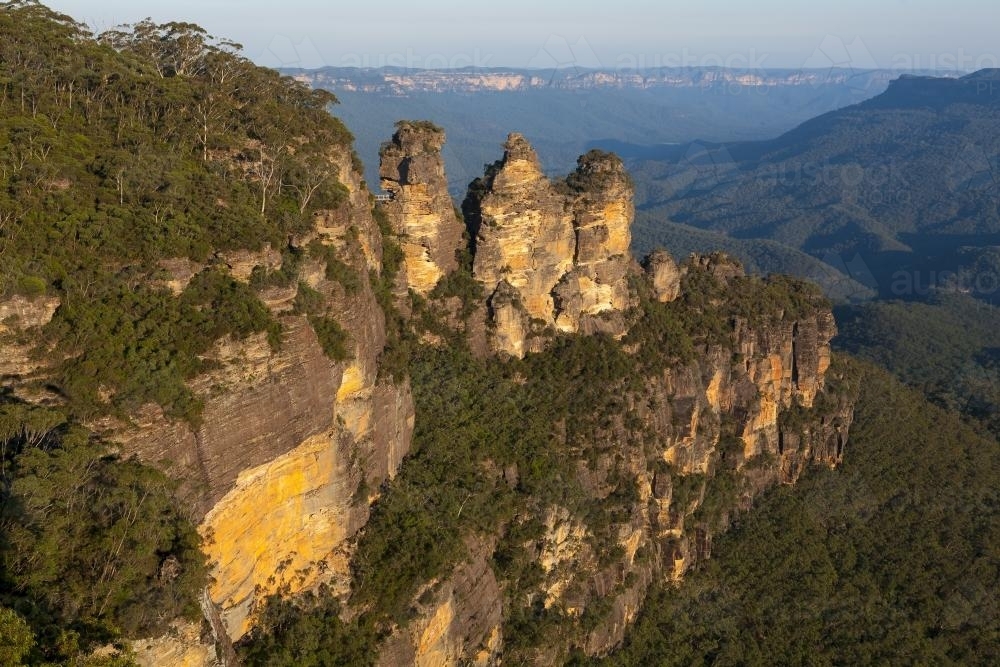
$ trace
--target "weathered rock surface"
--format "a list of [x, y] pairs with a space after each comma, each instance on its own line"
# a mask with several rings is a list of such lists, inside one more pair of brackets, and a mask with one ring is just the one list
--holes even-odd
[[457, 268], [456, 252], [462, 246], [464, 224], [457, 216], [448, 191], [441, 149], [445, 141], [445, 133], [428, 122], [399, 122], [391, 141], [384, 144], [380, 152], [381, 163], [380, 168], [381, 186], [393, 198], [382, 206], [400, 240], [403, 255], [403, 270], [406, 287], [422, 295], [431, 291], [440, 278]]
[[[606, 424], [583, 448], [577, 467], [579, 484], [597, 503], [607, 502], [619, 519], [597, 534], [588, 519], [554, 504], [541, 516], [542, 534], [521, 545], [537, 568], [537, 583], [514, 599], [505, 596], [494, 603], [491, 584], [464, 595], [448, 584], [427, 603], [413, 600], [419, 616], [383, 646], [381, 664], [468, 664], [488, 655], [542, 665], [564, 664], [574, 649], [589, 655], [604, 655], [620, 644], [640, 611], [651, 584], [680, 580], [695, 562], [711, 556], [714, 536], [725, 530], [737, 513], [749, 510], [756, 495], [776, 484], [793, 484], [809, 465], [837, 466], [842, 460], [853, 416], [851, 392], [828, 386], [830, 343], [836, 329], [829, 307], [818, 299], [793, 313], [773, 308], [752, 318], [730, 318], [726, 334], [698, 348], [693, 356], [642, 379], [642, 389], [630, 390], [623, 413], [605, 416]], [[724, 255], [694, 256], [679, 267], [664, 253], [645, 262], [649, 290], [656, 301], [675, 301], [683, 296], [681, 277], [699, 272], [693, 284], [714, 284], [712, 300], [751, 295], [763, 287], [758, 279], [745, 277], [739, 264]], [[543, 644], [508, 655], [502, 623], [496, 633], [500, 646], [485, 653], [468, 636], [483, 637], [482, 626], [460, 622], [462, 608], [491, 609], [497, 604], [504, 619], [509, 605], [525, 605], [525, 599], [546, 612], [552, 625]], [[530, 330], [528, 314], [515, 287], [501, 279], [489, 308], [502, 316], [505, 330]], [[517, 467], [496, 472], [506, 484], [518, 486]], [[632, 493], [636, 495], [623, 503], [610, 497], [613, 493]], [[730, 495], [719, 500], [719, 485], [728, 485]], [[479, 540], [478, 549], [489, 549], [490, 536]], [[510, 342], [512, 352], [527, 351]], [[501, 591], [513, 583], [500, 579]]]
[[[296, 288], [271, 290], [264, 300], [279, 317], [284, 334], [279, 351], [272, 350], [263, 333], [242, 341], [220, 340], [209, 354], [214, 369], [189, 383], [205, 404], [199, 426], [168, 420], [157, 406], [146, 406], [125, 423], [109, 420], [96, 425], [105, 436], [118, 443], [123, 453], [164, 467], [183, 482], [182, 493], [199, 522], [214, 577], [208, 594], [231, 641], [249, 630], [256, 604], [278, 589], [294, 594], [328, 582], [336, 592], [348, 589], [349, 540], [367, 521], [371, 497], [358, 489], [378, 489], [382, 481], [394, 475], [409, 446], [413, 428], [413, 404], [408, 385], [378, 381], [378, 358], [385, 344], [385, 320], [367, 279], [369, 270], [381, 268], [381, 236], [372, 216], [370, 199], [347, 155], [331, 157], [349, 194], [338, 208], [317, 214], [313, 233], [292, 242], [302, 245], [316, 240], [335, 250], [338, 258], [360, 277], [351, 289], [327, 278], [321, 264], [307, 261], [300, 270], [300, 279], [323, 296], [327, 313], [348, 333], [349, 360], [336, 363], [325, 356], [307, 317], [290, 313]], [[268, 249], [260, 253], [230, 252], [225, 260], [241, 279], [248, 279], [255, 267], [278, 268], [281, 258]]]
[[[625, 332], [619, 321], [607, 326], [607, 315], [625, 310], [630, 302], [628, 283], [630, 227], [634, 214], [632, 186], [620, 160], [615, 156], [594, 151], [580, 158], [577, 170], [561, 183], [555, 184], [544, 175], [534, 150], [521, 135], [509, 135], [503, 159], [491, 166], [471, 191], [465, 205], [475, 235], [473, 276], [485, 285], [488, 296], [503, 292], [498, 302], [503, 309], [490, 308], [494, 350], [520, 357], [531, 348], [521, 319], [567, 332], [607, 330], [619, 335]], [[520, 315], [512, 311], [511, 287], [518, 297]]]
[[0, 300], [0, 379], [7, 375], [15, 380], [31, 376], [46, 368], [49, 364], [48, 360], [37, 358], [31, 354], [37, 342], [31, 333], [50, 322], [61, 301], [56, 297], [44, 296], [32, 298], [14, 296], [5, 300]]
[[680, 288], [682, 275], [675, 261], [666, 250], [657, 250], [646, 259], [644, 268], [648, 274], [655, 297], [662, 303], [673, 302], [680, 294]]
[[493, 543], [489, 539], [471, 544], [469, 559], [455, 568], [450, 577], [438, 585], [431, 600], [423, 605], [418, 619], [391, 637], [382, 645], [377, 664], [381, 667], [395, 667], [399, 665], [414, 665], [420, 667], [437, 667], [443, 665], [473, 665], [483, 667], [496, 664], [502, 642], [502, 621], [501, 590], [490, 565]]
[[170, 633], [162, 637], [132, 641], [131, 645], [136, 663], [141, 667], [211, 667], [218, 664], [216, 651], [211, 641], [207, 641], [202, 638], [199, 624], [181, 622], [173, 624]]

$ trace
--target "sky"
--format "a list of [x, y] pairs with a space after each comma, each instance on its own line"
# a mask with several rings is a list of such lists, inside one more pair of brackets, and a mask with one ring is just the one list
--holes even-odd
[[97, 30], [150, 17], [159, 22], [175, 20], [197, 23], [214, 35], [242, 43], [245, 55], [261, 65], [293, 67], [352, 66], [462, 67], [598, 67], [621, 70], [660, 66], [727, 66], [741, 69], [820, 67], [971, 70], [1000, 65], [1000, 43], [993, 38], [1000, 21], [1000, 3], [995, 0], [723, 0], [577, 0], [573, 2], [544, 2], [540, 0], [380, 0], [259, 2], [232, 0], [172, 0], [168, 2], [109, 0], [48, 0], [45, 4]]

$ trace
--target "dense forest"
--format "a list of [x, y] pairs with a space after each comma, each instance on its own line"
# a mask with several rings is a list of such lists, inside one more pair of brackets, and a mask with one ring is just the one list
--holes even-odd
[[996, 437], [1000, 437], [1000, 360], [997, 353], [1000, 348], [1000, 310], [967, 294], [947, 291], [936, 291], [923, 301], [877, 301], [853, 307], [845, 306], [837, 311], [841, 329], [837, 342], [842, 349], [886, 368], [907, 384], [917, 389], [939, 406], [962, 414], [983, 425]]
[[[55, 374], [36, 390], [51, 399], [38, 407], [5, 390], [0, 398], [0, 663], [114, 664], [117, 658], [89, 656], [91, 647], [161, 632], [174, 617], [200, 618], [197, 600], [205, 584], [205, 564], [193, 524], [173, 496], [176, 483], [150, 467], [119, 459], [81, 423], [102, 414], [121, 414], [143, 403], [158, 402], [170, 416], [197, 422], [201, 406], [184, 382], [205, 367], [201, 354], [220, 336], [267, 332], [273, 346], [281, 345], [280, 328], [254, 289], [218, 269], [218, 251], [271, 247], [286, 254], [285, 268], [296, 264], [287, 239], [311, 227], [311, 213], [344, 197], [327, 155], [332, 148], [350, 154], [351, 135], [327, 110], [334, 98], [257, 67], [239, 55], [239, 46], [213, 37], [191, 23], [157, 25], [147, 21], [94, 36], [71, 19], [28, 0], [0, 5], [0, 298], [54, 298], [61, 305], [38, 339], [13, 342], [35, 345], [35, 355], [60, 359]], [[187, 258], [204, 268], [178, 296], [163, 286], [160, 259]], [[311, 319], [331, 356], [343, 355], [338, 324], [317, 312]], [[288, 271], [256, 276], [255, 286], [295, 279]]]

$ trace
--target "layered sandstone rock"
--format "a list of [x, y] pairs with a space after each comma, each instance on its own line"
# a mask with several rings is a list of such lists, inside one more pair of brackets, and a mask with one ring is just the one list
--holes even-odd
[[502, 642], [502, 594], [490, 563], [493, 544], [488, 540], [471, 542], [469, 559], [456, 566], [449, 577], [434, 587], [434, 593], [427, 603], [419, 604], [419, 616], [406, 627], [396, 632], [384, 642], [377, 661], [378, 667], [393, 667], [405, 665], [420, 667], [438, 667], [446, 665], [472, 665], [480, 667], [497, 664]]
[[206, 641], [201, 635], [201, 629], [199, 624], [180, 622], [173, 624], [169, 633], [161, 637], [132, 641], [131, 646], [136, 663], [141, 667], [210, 667], [218, 664], [216, 651], [211, 641]]
[[[299, 270], [299, 279], [322, 296], [326, 314], [347, 332], [348, 360], [336, 362], [326, 357], [306, 317], [291, 312], [296, 286], [261, 296], [282, 323], [282, 345], [274, 351], [262, 333], [242, 341], [218, 340], [208, 355], [213, 369], [189, 383], [205, 404], [198, 427], [167, 419], [157, 406], [145, 406], [126, 422], [106, 420], [94, 426], [125, 453], [162, 466], [183, 482], [182, 494], [199, 522], [212, 575], [207, 604], [219, 619], [224, 640], [236, 640], [250, 628], [256, 608], [266, 596], [279, 590], [293, 594], [326, 582], [341, 593], [348, 588], [349, 541], [367, 521], [372, 490], [394, 475], [408, 449], [413, 428], [413, 403], [408, 384], [387, 383], [378, 379], [378, 360], [386, 341], [384, 316], [367, 279], [368, 271], [381, 269], [381, 236], [373, 218], [369, 196], [347, 154], [330, 156], [348, 195], [338, 208], [317, 213], [313, 231], [292, 243], [302, 246], [316, 241], [334, 250], [339, 260], [359, 277], [352, 289], [327, 278], [322, 263], [307, 259]], [[239, 278], [248, 278], [255, 267], [276, 269], [274, 253], [229, 253], [226, 258]]]
[[380, 152], [380, 168], [381, 186], [393, 198], [382, 206], [400, 242], [403, 253], [403, 271], [406, 287], [422, 295], [431, 291], [440, 278], [457, 268], [456, 252], [462, 245], [464, 226], [457, 216], [447, 189], [447, 183], [441, 151], [445, 138], [444, 131], [426, 122], [400, 122], [391, 141], [383, 145]]
[[[494, 349], [517, 357], [533, 349], [522, 320], [567, 332], [604, 330], [617, 335], [624, 333], [623, 323], [607, 316], [627, 309], [630, 299], [628, 282], [630, 227], [634, 214], [632, 186], [619, 158], [595, 151], [580, 158], [577, 170], [563, 182], [553, 183], [543, 174], [537, 155], [523, 136], [512, 133], [508, 138], [503, 159], [491, 166], [470, 192], [465, 207], [475, 237], [473, 275], [503, 308], [490, 307]], [[517, 315], [510, 310], [511, 303], [519, 303]]]

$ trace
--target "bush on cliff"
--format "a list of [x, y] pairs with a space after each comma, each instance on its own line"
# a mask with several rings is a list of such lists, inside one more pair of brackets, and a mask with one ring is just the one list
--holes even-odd
[[164, 632], [172, 618], [199, 618], [198, 596], [206, 581], [206, 568], [198, 534], [174, 498], [175, 483], [158, 471], [133, 461], [121, 461], [58, 410], [25, 405], [5, 397], [0, 402], [0, 604], [17, 612], [27, 623], [34, 637], [30, 662], [73, 660], [94, 646], [128, 637], [149, 636]]

